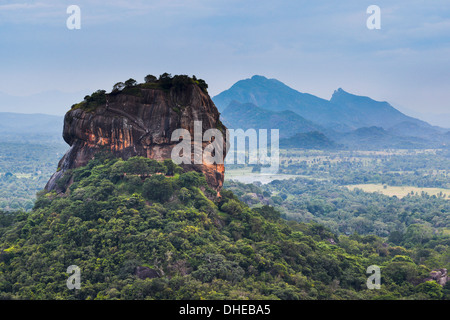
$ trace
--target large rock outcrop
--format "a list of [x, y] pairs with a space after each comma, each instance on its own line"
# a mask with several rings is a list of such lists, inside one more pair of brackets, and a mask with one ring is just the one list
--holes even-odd
[[[225, 133], [226, 129], [219, 120], [219, 113], [206, 91], [193, 83], [180, 87], [173, 87], [169, 89], [153, 88], [144, 85], [136, 85], [132, 90], [114, 91], [110, 94], [102, 93], [101, 102], [96, 104], [94, 109], [85, 103], [74, 105], [71, 110], [66, 113], [64, 121], [63, 138], [71, 147], [60, 161], [58, 166], [58, 170], [50, 179], [45, 187], [47, 191], [55, 190], [62, 193], [71, 181], [62, 186], [57, 182], [64, 174], [68, 170], [86, 165], [99, 151], [108, 150], [118, 157], [125, 159], [135, 156], [142, 156], [158, 160], [170, 159], [173, 147], [179, 142], [171, 142], [172, 132], [177, 129], [187, 129], [194, 139], [194, 121], [202, 121], [202, 133], [211, 128], [219, 129], [223, 133], [224, 141], [222, 152], [225, 158]], [[186, 171], [193, 170], [204, 173], [209, 186], [218, 191], [222, 188], [224, 177], [224, 164], [195, 164], [181, 164]], [[210, 143], [203, 141], [203, 148]]]
[[448, 275], [447, 269], [443, 268], [441, 269], [435, 269], [430, 272], [429, 277], [424, 279], [423, 282], [430, 281], [435, 281], [442, 286], [443, 286], [448, 282], [450, 278]]

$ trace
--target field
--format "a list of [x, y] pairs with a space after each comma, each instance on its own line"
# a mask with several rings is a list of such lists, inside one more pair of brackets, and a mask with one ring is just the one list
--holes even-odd
[[431, 196], [440, 196], [450, 201], [450, 189], [438, 188], [420, 188], [412, 186], [390, 186], [379, 184], [357, 184], [355, 185], [351, 185], [345, 186], [351, 190], [360, 189], [366, 192], [372, 193], [377, 192], [389, 196], [395, 196], [399, 198], [402, 198], [408, 195], [421, 195], [422, 193], [427, 194]]

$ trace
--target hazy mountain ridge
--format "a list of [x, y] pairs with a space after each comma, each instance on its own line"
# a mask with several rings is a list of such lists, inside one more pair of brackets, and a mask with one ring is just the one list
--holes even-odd
[[287, 110], [276, 112], [267, 110], [259, 107], [251, 103], [245, 103], [243, 104], [236, 101], [232, 101], [229, 106], [225, 109], [221, 115], [224, 124], [231, 129], [241, 129], [246, 130], [251, 128], [264, 129], [280, 129], [280, 138], [289, 137], [298, 133], [304, 133], [312, 131], [320, 131], [324, 129], [322, 127], [306, 119], [291, 111]]
[[26, 114], [7, 112], [0, 112], [0, 131], [19, 132], [30, 132], [34, 133], [39, 132], [45, 132], [54, 131], [60, 133], [63, 122], [63, 116], [59, 116], [43, 114], [39, 113], [31, 114]]
[[351, 148], [365, 149], [370, 148], [382, 149], [387, 148], [410, 149], [418, 149], [427, 148], [431, 146], [429, 141], [423, 138], [417, 137], [411, 137], [395, 135], [381, 127], [372, 126], [370, 127], [363, 127], [347, 133], [337, 133], [333, 137], [336, 142]]
[[[330, 139], [340, 144], [350, 145], [354, 147], [383, 147], [406, 148], [439, 147], [450, 143], [449, 135], [445, 133], [449, 130], [437, 126], [433, 126], [422, 120], [406, 115], [398, 110], [386, 101], [377, 101], [365, 96], [360, 96], [349, 93], [340, 88], [334, 92], [330, 100], [326, 100], [307, 93], [302, 93], [291, 88], [276, 79], [268, 79], [262, 76], [253, 76], [252, 78], [238, 81], [229, 89], [214, 97], [213, 100], [222, 114], [223, 121], [227, 123], [229, 128], [237, 128], [245, 124], [247, 129], [251, 124], [255, 128], [262, 128], [266, 127], [277, 128], [284, 132], [284, 138], [300, 133], [315, 131], [322, 132]], [[307, 121], [308, 126], [302, 127], [302, 123], [294, 126], [286, 126], [286, 122], [273, 117], [273, 113], [281, 114], [286, 111], [290, 111]], [[249, 102], [259, 108], [256, 116], [246, 112], [238, 112], [230, 113], [227, 107], [232, 104], [235, 110], [237, 101], [246, 107]], [[315, 130], [310, 130], [310, 126], [316, 126]]]
[[303, 133], [298, 133], [289, 138], [283, 139], [280, 140], [280, 147], [288, 149], [292, 148], [311, 149], [333, 149], [342, 147], [337, 144], [332, 140], [322, 133], [317, 131], [313, 131], [309, 132]]
[[6, 112], [0, 112], [0, 141], [9, 142], [35, 142], [44, 143], [49, 141], [62, 143], [63, 141], [61, 133], [61, 129], [63, 124], [63, 117], [61, 116], [48, 115], [44, 114], [26, 114]]
[[281, 82], [275, 79], [268, 79], [262, 76], [253, 76], [253, 78], [239, 81], [227, 90], [214, 97], [213, 100], [220, 112], [224, 111], [227, 106], [234, 100], [243, 103], [252, 103], [261, 108], [276, 112], [288, 110], [292, 111], [303, 117], [320, 125], [325, 125], [330, 126], [337, 125], [343, 122], [346, 123], [350, 121], [341, 111], [338, 106], [332, 105], [326, 100], [307, 93], [302, 93], [287, 86]]
[[[254, 76], [251, 78], [238, 81], [229, 89], [212, 98], [221, 114], [221, 119], [227, 127], [235, 129], [240, 128], [246, 130], [250, 128], [261, 129], [280, 129], [280, 139], [288, 138], [297, 134], [317, 131], [325, 134], [327, 138], [339, 144], [351, 145], [355, 147], [392, 147], [407, 146], [411, 148], [450, 146], [450, 135], [449, 130], [428, 123], [419, 119], [404, 114], [387, 102], [374, 100], [369, 97], [355, 95], [347, 92], [341, 88], [335, 91], [330, 100], [323, 99], [307, 93], [302, 93], [290, 87], [275, 79], [268, 79], [262, 76]], [[63, 117], [40, 114], [0, 113], [0, 131], [3, 141], [55, 140], [62, 141], [61, 136]], [[361, 128], [366, 128], [375, 135], [369, 139], [365, 136], [361, 136]], [[371, 127], [383, 128], [384, 132], [380, 134]], [[0, 104], [5, 106], [5, 100]]]
[[363, 127], [378, 126], [386, 129], [390, 127], [395, 126], [401, 123], [408, 122], [424, 126], [432, 126], [425, 122], [406, 115], [396, 109], [387, 102], [383, 101], [382, 102], [373, 100], [369, 97], [351, 94], [340, 88], [334, 92], [329, 103], [337, 105], [341, 108], [342, 112], [347, 114], [351, 120], [353, 125], [358, 128]]

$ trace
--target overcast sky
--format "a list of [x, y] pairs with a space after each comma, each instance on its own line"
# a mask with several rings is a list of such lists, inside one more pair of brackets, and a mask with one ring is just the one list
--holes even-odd
[[[114, 0], [104, 1], [90, 0], [0, 1], [0, 92], [9, 95], [28, 95], [46, 92], [91, 92], [97, 89], [111, 90], [113, 84], [131, 77], [141, 82], [146, 74], [158, 75], [163, 73], [195, 75], [206, 80], [209, 85], [209, 92], [213, 96], [228, 88], [237, 81], [256, 74], [278, 79], [297, 90], [329, 99], [335, 89], [340, 87], [349, 92], [387, 101], [402, 110], [421, 113], [450, 113], [450, 1], [402, 0], [398, 1], [362, 0], [325, 1], [241, 0], [142, 0], [136, 1]], [[67, 7], [76, 3], [81, 9], [81, 30], [70, 30], [66, 27]], [[381, 30], [370, 30], [366, 27], [367, 7], [374, 4], [381, 8]], [[69, 108], [71, 104], [61, 106], [61, 115]], [[40, 106], [39, 112], [46, 113], [46, 106]]]

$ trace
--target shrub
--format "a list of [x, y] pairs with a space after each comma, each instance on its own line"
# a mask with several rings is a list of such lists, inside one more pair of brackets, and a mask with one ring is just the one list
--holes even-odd
[[210, 282], [215, 279], [222, 279], [234, 283], [242, 279], [245, 273], [243, 269], [234, 261], [227, 261], [223, 255], [217, 254], [205, 254], [203, 259], [206, 263], [199, 266], [197, 270], [192, 273], [193, 277], [203, 282]]
[[170, 199], [174, 192], [173, 188], [172, 183], [169, 179], [161, 175], [154, 175], [149, 178], [144, 182], [143, 189], [143, 196], [148, 199], [162, 202], [162, 203], [166, 202]]
[[171, 75], [167, 73], [162, 73], [164, 74], [160, 75], [158, 82], [161, 88], [164, 89], [168, 90], [169, 89], [172, 87], [172, 79]]
[[239, 201], [233, 199], [231, 200], [230, 200], [221, 207], [221, 210], [225, 212], [235, 216], [240, 214], [242, 213], [244, 208], [243, 207]]
[[200, 173], [192, 171], [190, 171], [180, 175], [179, 180], [180, 185], [183, 187], [191, 188], [192, 187], [198, 187], [206, 185], [206, 180], [204, 175]]

